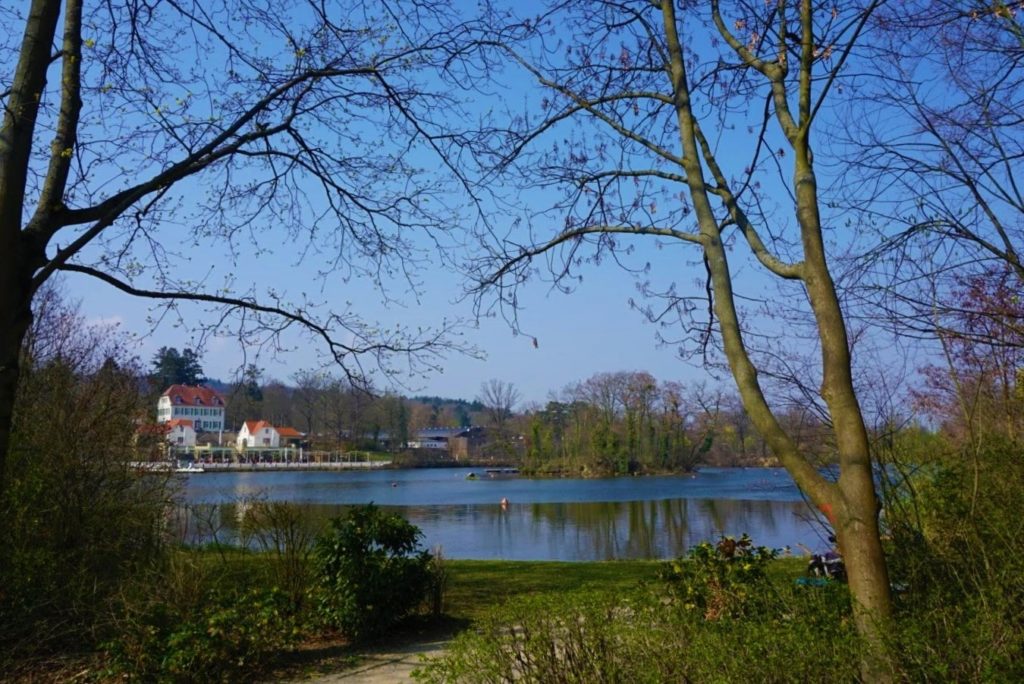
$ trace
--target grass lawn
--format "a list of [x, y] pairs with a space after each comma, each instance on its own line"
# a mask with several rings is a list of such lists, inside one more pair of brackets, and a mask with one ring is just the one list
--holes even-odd
[[[591, 588], [604, 591], [631, 590], [642, 582], [655, 581], [662, 561], [638, 560], [587, 562], [447, 560], [446, 564], [450, 573], [446, 598], [445, 613], [453, 619], [471, 621], [479, 618], [489, 610], [519, 596], [551, 592], [568, 592]], [[808, 560], [798, 557], [778, 558], [770, 567], [770, 575], [777, 581], [790, 581], [803, 574]]]
[[445, 612], [452, 618], [471, 621], [478, 618], [490, 609], [516, 597], [540, 593], [573, 591], [590, 588], [608, 590], [635, 588], [640, 582], [655, 580], [660, 561], [618, 561], [584, 562], [447, 560], [447, 565], [450, 571]]

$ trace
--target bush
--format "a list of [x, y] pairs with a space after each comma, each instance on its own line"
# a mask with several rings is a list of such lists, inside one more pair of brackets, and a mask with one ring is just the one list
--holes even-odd
[[64, 304], [56, 293], [46, 292], [36, 307], [37, 319], [25, 348], [0, 507], [0, 666], [0, 672], [10, 674], [21, 668], [32, 668], [34, 659], [91, 651], [114, 617], [112, 606], [117, 595], [140, 573], [162, 557], [165, 550], [162, 526], [169, 496], [169, 480], [157, 473], [143, 478], [129, 468], [136, 418], [141, 409], [137, 373], [110, 329], [86, 327], [74, 307]]
[[377, 635], [408, 615], [424, 600], [431, 583], [429, 567], [432, 555], [419, 548], [420, 530], [396, 514], [384, 513], [372, 504], [352, 508], [345, 517], [332, 519], [329, 531], [317, 540], [315, 556], [319, 577], [319, 612], [327, 623], [342, 630], [350, 638], [358, 640]]
[[706, 620], [694, 610], [679, 610], [666, 603], [660, 592], [640, 589], [631, 594], [615, 596], [596, 592], [533, 596], [507, 604], [479, 622], [475, 630], [465, 632], [453, 641], [445, 655], [430, 661], [414, 675], [419, 681], [440, 684], [444, 682], [618, 682], [857, 681], [860, 648], [851, 622], [843, 618], [850, 610], [845, 588], [841, 585], [815, 590], [779, 586], [773, 611], [734, 620]]
[[666, 563], [659, 574], [686, 609], [695, 610], [706, 619], [717, 619], [723, 617], [735, 617], [765, 608], [772, 589], [766, 573], [767, 565], [777, 557], [777, 551], [761, 546], [755, 547], [749, 536], [745, 534], [738, 540], [724, 536], [715, 544], [703, 542], [690, 549], [686, 557]]
[[938, 458], [913, 472], [894, 463], [886, 481], [885, 521], [891, 540], [891, 575], [900, 589], [896, 604], [897, 619], [891, 650], [900, 654], [900, 672], [907, 681], [1024, 681], [1024, 621], [1019, 608], [1024, 599], [1024, 555], [1017, 552], [1024, 527], [1020, 512], [1024, 503], [1024, 464], [1016, 444], [990, 436], [987, 440]]
[[243, 591], [207, 590], [202, 593], [202, 600], [196, 604], [177, 605], [163, 601], [151, 601], [124, 623], [122, 632], [106, 646], [110, 662], [109, 674], [147, 681], [178, 682], [213, 681], [250, 681], [252, 674], [261, 670], [299, 637], [300, 632], [293, 614], [289, 612], [290, 600], [285, 593], [275, 589], [251, 589]]
[[243, 521], [243, 534], [248, 538], [254, 538], [256, 547], [268, 558], [273, 583], [286, 593], [294, 612], [303, 611], [312, 579], [311, 559], [317, 534], [317, 526], [304, 511], [302, 507], [290, 502], [257, 500], [247, 506]]

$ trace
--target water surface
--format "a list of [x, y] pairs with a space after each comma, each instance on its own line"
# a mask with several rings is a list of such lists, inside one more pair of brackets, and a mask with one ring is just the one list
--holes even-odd
[[[323, 521], [342, 512], [347, 505], [373, 502], [398, 512], [422, 529], [426, 547], [440, 546], [452, 558], [536, 560], [597, 560], [676, 557], [694, 544], [724, 535], [750, 534], [756, 543], [778, 548], [801, 544], [813, 548], [821, 546], [821, 535], [792, 480], [783, 469], [703, 469], [696, 475], [579, 479], [488, 478], [481, 469], [439, 468], [433, 469], [344, 472], [253, 472], [207, 473], [188, 476], [184, 483], [184, 497], [190, 504], [237, 504], [227, 508], [227, 517], [240, 517], [245, 506], [237, 503], [254, 497], [300, 504], [312, 518]], [[230, 535], [237, 521], [223, 520], [224, 532]], [[476, 472], [480, 479], [466, 480], [469, 472]], [[499, 505], [503, 497], [509, 501], [507, 508]]]

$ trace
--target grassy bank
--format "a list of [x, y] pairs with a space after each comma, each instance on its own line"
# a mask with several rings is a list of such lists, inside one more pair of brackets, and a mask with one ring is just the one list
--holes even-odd
[[[512, 600], [533, 595], [584, 592], [591, 590], [603, 593], [629, 592], [642, 584], [656, 581], [664, 561], [644, 560], [630, 560], [587, 562], [448, 560], [450, 579], [446, 599], [446, 614], [455, 619], [474, 621]], [[790, 582], [802, 573], [807, 561], [801, 558], [781, 558], [772, 561], [768, 569], [769, 577], [776, 581]]]
[[[634, 595], [641, 587], [659, 584], [659, 571], [665, 568], [665, 562], [656, 560], [631, 560], [575, 562], [483, 560], [448, 560], [444, 561], [448, 577], [443, 616], [439, 618], [422, 615], [408, 620], [377, 642], [361, 645], [350, 645], [342, 639], [313, 638], [284, 659], [285, 667], [279, 672], [282, 676], [297, 677], [341, 671], [357, 664], [364, 650], [398, 647], [409, 642], [432, 642], [483, 629], [524, 605], [555, 607], [566, 603], [604, 601], [607, 597]], [[793, 579], [803, 573], [807, 560], [800, 558], [780, 558], [772, 561], [767, 568], [768, 579], [779, 586], [792, 585]], [[256, 566], [265, 563], [258, 554], [249, 559]], [[259, 573], [257, 566], [250, 571]]]
[[633, 589], [641, 582], [652, 581], [656, 578], [659, 561], [560, 562], [449, 560], [450, 577], [446, 600], [445, 613], [455, 619], [475, 620], [512, 599], [544, 593], [555, 593], [586, 590], [592, 588], [612, 591]]

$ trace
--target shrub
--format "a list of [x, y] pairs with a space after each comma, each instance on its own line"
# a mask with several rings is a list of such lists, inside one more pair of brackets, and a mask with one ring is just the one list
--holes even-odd
[[899, 654], [900, 673], [908, 681], [1024, 681], [1024, 620], [1018, 608], [1024, 600], [1024, 555], [1015, 552], [1024, 529], [1020, 511], [1024, 503], [1024, 462], [1020, 459], [1019, 445], [991, 436], [986, 440], [939, 457], [914, 472], [895, 463], [887, 474], [885, 521], [891, 540], [891, 575], [901, 589], [896, 598], [896, 626], [892, 634], [892, 652]]
[[767, 565], [777, 557], [777, 551], [761, 546], [755, 546], [749, 536], [745, 534], [738, 540], [724, 536], [715, 544], [704, 542], [692, 547], [685, 557], [666, 563], [659, 574], [686, 609], [698, 611], [706, 620], [724, 617], [735, 617], [763, 608], [772, 589], [766, 573]]
[[286, 594], [276, 589], [251, 589], [243, 591], [228, 591], [209, 589], [202, 594], [204, 600], [194, 605], [176, 605], [162, 601], [151, 602], [125, 622], [122, 632], [105, 646], [111, 663], [109, 674], [147, 681], [188, 682], [203, 681], [250, 681], [252, 673], [258, 672], [298, 638], [300, 632], [293, 615], [289, 612], [290, 600]]
[[43, 292], [36, 307], [37, 317], [25, 349], [0, 508], [0, 671], [11, 676], [20, 668], [32, 669], [34, 659], [90, 651], [112, 618], [111, 602], [135, 576], [161, 558], [165, 550], [162, 528], [170, 481], [157, 473], [143, 478], [129, 468], [140, 401], [137, 374], [113, 330], [87, 327], [73, 306], [63, 302], [55, 291]]
[[424, 600], [430, 585], [430, 554], [419, 548], [420, 530], [396, 514], [383, 512], [372, 504], [352, 508], [346, 516], [332, 519], [329, 531], [317, 540], [315, 556], [319, 577], [319, 612], [329, 625], [339, 628], [352, 639], [364, 639], [379, 634], [409, 614]]
[[255, 540], [255, 545], [268, 559], [273, 583], [286, 593], [295, 612], [301, 611], [304, 607], [312, 578], [311, 561], [318, 528], [300, 506], [290, 502], [256, 500], [247, 507], [243, 522], [243, 534]]
[[850, 612], [843, 585], [808, 591], [780, 585], [774, 610], [733, 620], [706, 620], [694, 610], [676, 610], [665, 603], [660, 592], [640, 590], [622, 596], [594, 592], [536, 595], [505, 605], [480, 621], [475, 630], [464, 632], [452, 642], [445, 655], [426, 663], [414, 677], [430, 684], [455, 681], [469, 684], [479, 682], [658, 682], [809, 681], [857, 681], [859, 646], [851, 621], [841, 618]]
[[445, 604], [450, 572], [442, 548], [439, 544], [435, 548], [429, 564], [429, 577], [428, 598], [431, 614], [435, 617], [441, 616], [445, 609]]

